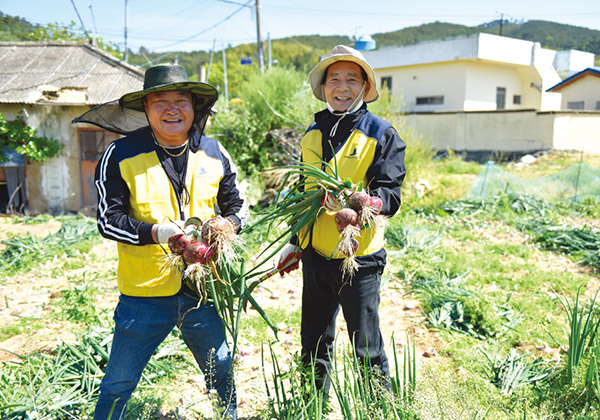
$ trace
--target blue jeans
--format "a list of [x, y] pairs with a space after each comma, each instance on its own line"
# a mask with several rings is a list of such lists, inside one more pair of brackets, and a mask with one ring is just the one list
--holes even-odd
[[94, 415], [94, 420], [107, 420], [112, 409], [111, 419], [124, 419], [128, 401], [140, 379], [144, 368], [154, 352], [175, 326], [179, 326], [184, 340], [205, 376], [207, 389], [216, 389], [225, 410], [225, 418], [236, 420], [236, 392], [233, 375], [232, 358], [225, 338], [222, 321], [212, 303], [203, 305], [186, 313], [190, 308], [195, 308], [198, 302], [181, 293], [175, 296], [150, 298], [121, 295], [114, 314], [115, 329], [110, 356], [100, 388], [100, 393]]

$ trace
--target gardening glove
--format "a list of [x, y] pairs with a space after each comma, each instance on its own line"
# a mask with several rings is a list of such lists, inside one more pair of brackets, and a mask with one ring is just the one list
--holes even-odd
[[326, 191], [325, 190], [325, 194], [321, 202], [321, 206], [327, 210], [332, 212], [336, 212], [342, 209], [342, 205], [333, 195]]
[[301, 258], [302, 254], [302, 250], [298, 245], [288, 244], [283, 250], [279, 256], [276, 267], [282, 277], [284, 274], [299, 268], [299, 262]]
[[173, 222], [163, 223], [158, 224], [157, 231], [156, 230], [157, 239], [159, 244], [166, 243], [170, 237], [176, 234], [183, 233], [183, 221], [177, 221]]

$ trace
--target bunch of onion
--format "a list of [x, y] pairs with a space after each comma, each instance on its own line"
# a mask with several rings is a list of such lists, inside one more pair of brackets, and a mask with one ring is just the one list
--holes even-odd
[[169, 258], [173, 266], [181, 271], [183, 278], [194, 290], [198, 294], [199, 300], [199, 304], [207, 302], [208, 298], [207, 287], [207, 283], [210, 272], [216, 270], [213, 260], [214, 252], [212, 248], [204, 242], [198, 239], [194, 234], [179, 233], [171, 236], [168, 240], [168, 245], [171, 253]]
[[385, 228], [386, 219], [382, 216], [380, 214], [382, 207], [382, 199], [376, 196], [371, 196], [365, 191], [355, 191], [348, 199], [347, 206], [356, 211], [359, 218], [359, 224], [363, 227], [371, 227], [375, 229], [381, 229]]
[[379, 197], [371, 196], [364, 191], [360, 190], [351, 193], [344, 204], [348, 206], [337, 212], [334, 219], [340, 236], [338, 243], [333, 254], [339, 251], [344, 257], [341, 267], [343, 275], [352, 278], [358, 267], [355, 255], [359, 245], [358, 238], [361, 230], [367, 227], [374, 229], [382, 229], [385, 225], [385, 220], [380, 214], [382, 207], [382, 201]]
[[[171, 267], [175, 267], [183, 273], [183, 277], [195, 290], [199, 295], [201, 303], [205, 303], [208, 298], [206, 285], [208, 281], [216, 280], [223, 282], [219, 275], [215, 262], [222, 266], [234, 261], [240, 253], [234, 250], [234, 244], [241, 247], [241, 239], [236, 235], [233, 223], [229, 220], [220, 216], [217, 216], [203, 223], [199, 218], [191, 218], [185, 223], [183, 232], [169, 237], [168, 244], [171, 254], [167, 254], [167, 262]], [[214, 280], [208, 277], [212, 273]]]
[[[247, 289], [244, 262], [240, 257], [243, 253], [242, 240], [238, 238], [231, 223], [222, 217], [218, 216], [203, 223], [197, 218], [193, 224], [186, 223], [185, 231], [170, 237], [168, 243], [171, 253], [170, 259], [173, 267], [177, 267], [182, 273], [183, 278], [199, 298], [198, 306], [207, 302], [212, 302], [222, 318], [225, 330], [230, 334], [232, 341], [234, 354], [236, 349], [241, 316], [241, 312], [248, 302], [254, 307], [267, 323], [277, 337], [277, 329]], [[240, 269], [235, 268], [239, 259], [241, 264]]]
[[342, 276], [352, 278], [358, 267], [358, 264], [355, 257], [356, 251], [358, 250], [359, 244], [357, 237], [359, 237], [361, 228], [359, 222], [359, 216], [357, 212], [351, 208], [343, 208], [336, 213], [334, 220], [340, 236], [338, 243], [333, 253], [334, 254], [339, 250], [344, 256], [341, 266]]
[[[266, 208], [259, 219], [245, 228], [246, 233], [267, 224], [267, 236], [274, 230], [278, 228], [278, 234], [257, 257], [257, 261], [253, 269], [249, 270], [250, 274], [262, 268], [264, 263], [270, 260], [296, 235], [301, 242], [306, 238], [319, 213], [323, 211], [322, 200], [326, 193], [341, 201], [347, 199], [356, 188], [350, 181], [340, 179], [337, 174], [337, 168], [325, 162], [320, 163], [326, 167], [326, 172], [320, 168], [303, 162], [298, 162], [276, 170], [284, 169], [286, 172], [280, 189], [273, 204]], [[261, 281], [256, 281], [248, 287], [252, 289]], [[292, 180], [296, 180], [289, 189], [285, 189]]]

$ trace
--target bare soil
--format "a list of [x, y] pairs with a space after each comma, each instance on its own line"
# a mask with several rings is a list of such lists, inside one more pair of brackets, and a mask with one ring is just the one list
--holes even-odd
[[[82, 269], [55, 273], [56, 261], [50, 261], [32, 273], [22, 274], [6, 279], [0, 279], [0, 329], [24, 319], [35, 320], [42, 328], [29, 330], [25, 327], [21, 333], [0, 342], [0, 362], [18, 363], [21, 359], [20, 355], [26, 355], [36, 351], [49, 352], [62, 342], [75, 340], [73, 325], [52, 316], [53, 306], [59, 298], [61, 291], [74, 287], [71, 279], [85, 277], [84, 272], [104, 272], [116, 266], [116, 244], [109, 241], [104, 241], [94, 248], [86, 266]], [[384, 276], [385, 283], [381, 291], [381, 326], [388, 354], [397, 353], [401, 359], [407, 330], [416, 343], [418, 358], [439, 356], [446, 345], [436, 330], [425, 328], [418, 300], [407, 297], [389, 269]], [[240, 417], [250, 419], [266, 401], [264, 374], [270, 375], [269, 362], [263, 368], [262, 349], [268, 351], [268, 347], [253, 344], [251, 337], [245, 337], [242, 330], [237, 357], [236, 384], [238, 389], [239, 411]], [[260, 305], [268, 312], [270, 308], [284, 308], [288, 311], [299, 308], [301, 300], [301, 278], [298, 270], [283, 277], [275, 276], [267, 282], [267, 287], [256, 291], [255, 296]], [[278, 324], [280, 341], [273, 344], [273, 349], [279, 355], [281, 366], [285, 365], [300, 348], [299, 326], [288, 322]], [[60, 223], [52, 221], [46, 224], [30, 225], [14, 224], [7, 218], [0, 218], [0, 240], [6, 239], [11, 235], [47, 235], [58, 230]], [[200, 398], [203, 402], [205, 415], [210, 416], [208, 404], [204, 396], [206, 391], [202, 375], [190, 373], [183, 388], [177, 390], [180, 405], [191, 405]], [[112, 310], [116, 304], [118, 296], [116, 280], [100, 280], [101, 293], [96, 302], [98, 309]], [[565, 258], [536, 254], [541, 269], [578, 271], [582, 268]], [[527, 237], [505, 232], [500, 226], [491, 226], [479, 233], [482, 239], [514, 243], [523, 243]], [[339, 347], [346, 350], [349, 345], [345, 323], [341, 316], [338, 321]], [[173, 419], [173, 407], [165, 407], [163, 419]], [[459, 243], [446, 243], [445, 246], [462, 247]], [[391, 337], [395, 338], [395, 349], [391, 348]]]

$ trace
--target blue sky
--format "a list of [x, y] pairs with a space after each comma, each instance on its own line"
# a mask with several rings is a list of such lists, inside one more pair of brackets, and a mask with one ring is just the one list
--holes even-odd
[[[87, 31], [122, 48], [124, 44], [125, 8], [127, 3], [127, 46], [136, 53], [141, 45], [155, 52], [179, 50], [183, 51], [220, 49], [224, 46], [255, 42], [257, 33], [254, 5], [257, 0], [15, 0], [0, 0], [0, 10], [5, 14], [22, 17], [33, 23], [40, 24], [74, 22], [81, 27], [80, 18]], [[358, 36], [390, 31], [437, 21], [462, 24], [472, 26], [504, 17], [504, 19], [547, 20], [600, 30], [600, 2], [596, 0], [561, 1], [557, 0], [428, 0], [412, 1], [396, 0], [326, 0], [260, 0], [262, 37], [274, 39], [297, 35], [335, 35]]]

